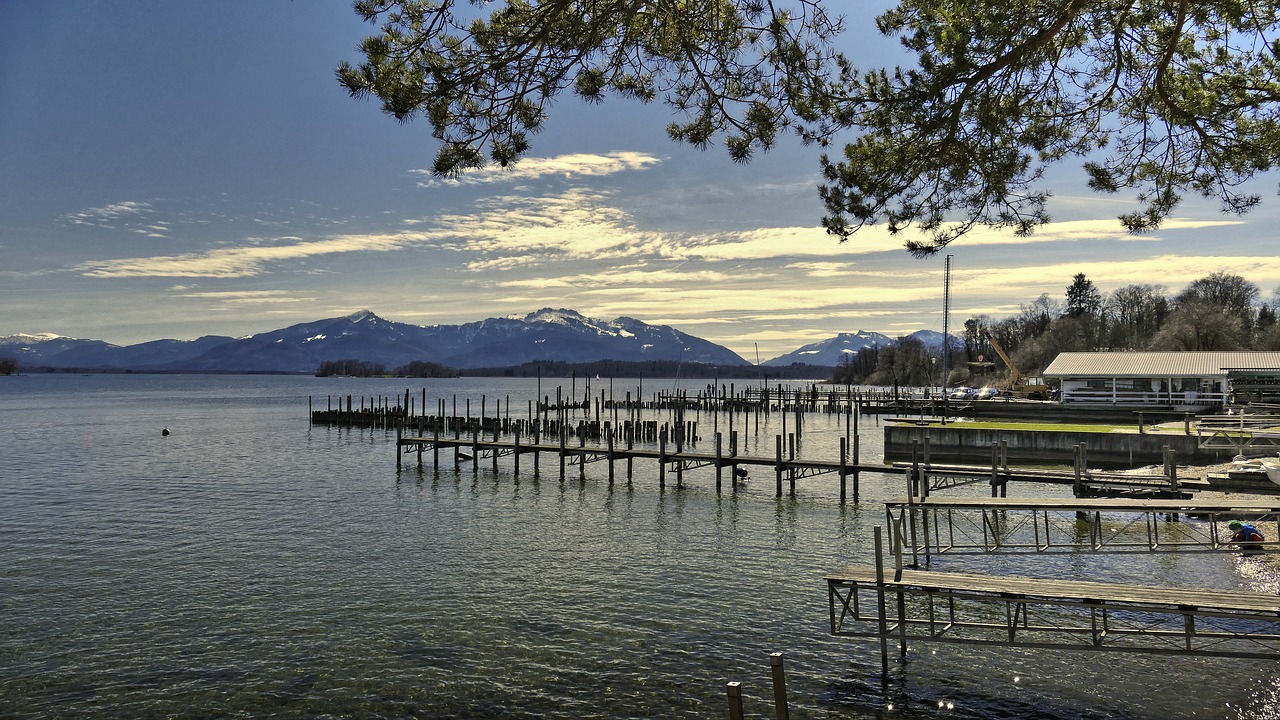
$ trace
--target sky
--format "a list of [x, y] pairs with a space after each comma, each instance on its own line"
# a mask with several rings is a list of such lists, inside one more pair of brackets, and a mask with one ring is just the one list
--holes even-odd
[[[375, 31], [342, 0], [7, 0], [0, 4], [0, 335], [47, 333], [125, 344], [211, 335], [243, 336], [367, 309], [389, 320], [423, 325], [456, 324], [562, 307], [605, 321], [624, 316], [675, 328], [726, 346], [754, 363], [845, 332], [876, 331], [897, 337], [918, 330], [958, 330], [970, 316], [1008, 317], [1044, 293], [1058, 300], [1081, 271], [1104, 293], [1132, 283], [1161, 283], [1172, 293], [1215, 271], [1239, 274], [1259, 286], [1266, 300], [1280, 284], [1274, 229], [1280, 216], [1275, 176], [1258, 180], [1263, 206], [1246, 216], [1223, 215], [1214, 203], [1189, 197], [1160, 231], [1138, 237], [1124, 234], [1115, 217], [1131, 209], [1131, 195], [1092, 195], [1077, 165], [1063, 165], [1048, 176], [1053, 222], [1029, 239], [982, 230], [951, 244], [950, 313], [944, 313], [944, 256], [914, 259], [882, 228], [868, 228], [842, 244], [821, 229], [819, 150], [788, 139], [746, 165], [732, 163], [721, 146], [699, 151], [667, 140], [668, 108], [617, 99], [590, 106], [570, 96], [559, 99], [528, 157], [510, 170], [485, 170], [445, 183], [427, 173], [437, 148], [426, 122], [401, 124], [382, 114], [375, 100], [352, 100], [334, 77], [339, 62], [359, 62], [358, 42]], [[850, 13], [842, 46], [864, 68], [899, 63], [895, 41], [877, 36], [872, 19], [879, 0]]]

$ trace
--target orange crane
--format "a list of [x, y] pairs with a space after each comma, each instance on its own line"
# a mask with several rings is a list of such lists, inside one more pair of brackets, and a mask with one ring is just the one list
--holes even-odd
[[1028, 383], [1026, 377], [1018, 368], [987, 328], [983, 328], [982, 333], [993, 349], [1004, 362], [1010, 371], [1010, 387], [1003, 393], [1008, 397], [1015, 397], [1039, 400], [1050, 400], [1050, 388], [1042, 383]]

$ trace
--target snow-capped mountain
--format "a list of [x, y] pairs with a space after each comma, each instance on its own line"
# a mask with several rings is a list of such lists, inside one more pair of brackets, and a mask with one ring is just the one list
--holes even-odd
[[869, 348], [877, 348], [891, 344], [895, 341], [888, 336], [877, 332], [858, 331], [854, 333], [841, 333], [832, 338], [803, 346], [796, 350], [763, 362], [764, 366], [786, 366], [797, 363], [825, 366], [838, 366], [849, 357]]
[[100, 341], [38, 336], [12, 336], [0, 339], [0, 355], [15, 357], [21, 365], [64, 368], [215, 372], [312, 372], [325, 360], [357, 359], [393, 368], [415, 361], [434, 362], [457, 368], [502, 367], [538, 360], [570, 362], [668, 360], [721, 365], [748, 365], [744, 359], [724, 347], [665, 326], [656, 326], [625, 317], [610, 321], [593, 320], [571, 310], [546, 308], [521, 317], [491, 318], [467, 324], [424, 326], [388, 321], [367, 310], [346, 316], [304, 323], [243, 338], [208, 337], [193, 341], [164, 340], [122, 347]]

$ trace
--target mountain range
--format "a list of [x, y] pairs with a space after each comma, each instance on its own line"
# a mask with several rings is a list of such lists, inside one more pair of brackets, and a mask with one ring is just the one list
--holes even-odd
[[[355, 359], [394, 368], [416, 361], [433, 362], [458, 369], [502, 367], [543, 360], [576, 363], [603, 360], [634, 361], [663, 360], [723, 366], [745, 366], [751, 363], [727, 348], [664, 325], [651, 325], [626, 316], [610, 321], [593, 320], [571, 310], [545, 308], [521, 317], [490, 318], [466, 324], [422, 326], [388, 321], [367, 310], [346, 316], [299, 324], [246, 337], [205, 336], [192, 341], [159, 340], [121, 347], [99, 340], [75, 339], [48, 334], [0, 336], [0, 356], [16, 359], [20, 367], [89, 370], [122, 370], [142, 372], [233, 372], [312, 373], [324, 361]], [[880, 333], [843, 333], [827, 341], [811, 344], [762, 364], [783, 367], [794, 363], [835, 366], [848, 354], [894, 342]]]

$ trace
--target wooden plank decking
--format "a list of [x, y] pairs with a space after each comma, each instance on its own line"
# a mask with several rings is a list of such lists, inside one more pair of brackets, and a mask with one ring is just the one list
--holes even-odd
[[[1273, 615], [1280, 620], [1280, 597], [1261, 593], [1246, 593], [1233, 589], [1229, 591], [1173, 588], [1169, 587], [1011, 576], [1000, 576], [939, 571], [902, 570], [897, 580], [893, 569], [885, 571], [884, 587], [889, 590], [908, 589], [923, 591], [944, 591], [975, 596], [992, 596], [1001, 599], [1073, 601], [1078, 603], [1127, 604], [1164, 607], [1181, 611], [1194, 610]], [[828, 583], [876, 585], [877, 571], [874, 566], [845, 566], [823, 576]]]

